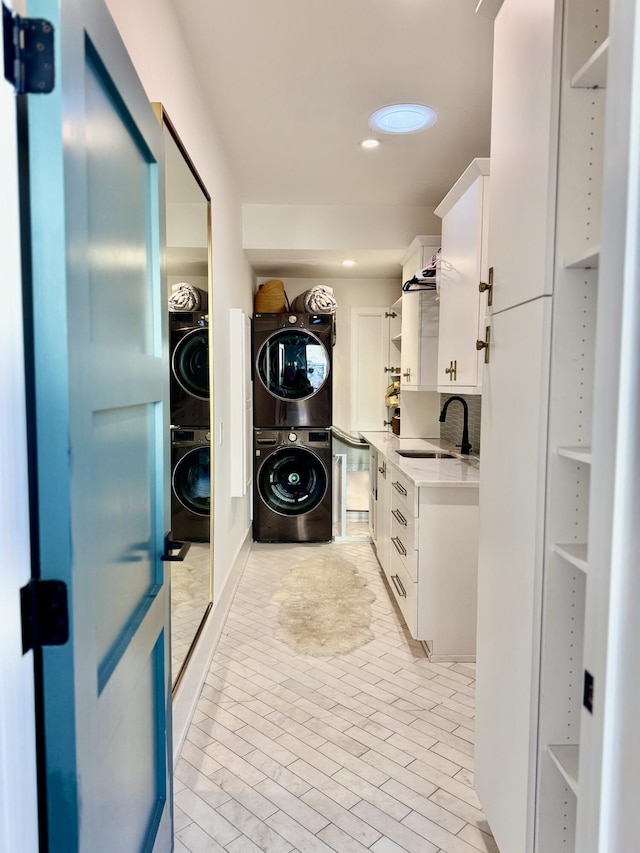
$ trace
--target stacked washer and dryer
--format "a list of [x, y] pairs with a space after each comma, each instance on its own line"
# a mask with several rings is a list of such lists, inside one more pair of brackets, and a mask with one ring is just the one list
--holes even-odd
[[332, 489], [331, 485], [332, 455], [331, 431], [332, 419], [332, 352], [335, 330], [333, 314], [255, 313], [252, 327], [252, 352], [254, 387], [254, 434], [253, 539], [258, 542], [309, 542], [332, 540]]
[[170, 354], [171, 369], [170, 384], [171, 427], [171, 497], [172, 539], [177, 541], [206, 542], [210, 540], [210, 399], [208, 327], [207, 314], [202, 311], [170, 311], [169, 316]]

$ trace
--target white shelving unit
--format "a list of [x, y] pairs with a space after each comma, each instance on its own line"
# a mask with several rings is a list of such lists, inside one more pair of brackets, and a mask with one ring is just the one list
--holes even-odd
[[595, 336], [600, 242], [605, 100], [607, 79], [609, 3], [592, 0], [565, 0], [564, 8], [555, 256], [553, 330], [549, 415], [544, 568], [543, 573], [541, 657], [538, 736], [538, 781], [535, 842], [537, 852], [558, 851], [577, 853], [575, 846], [580, 757], [580, 725], [583, 691], [585, 602], [588, 582], [588, 525], [590, 490]]

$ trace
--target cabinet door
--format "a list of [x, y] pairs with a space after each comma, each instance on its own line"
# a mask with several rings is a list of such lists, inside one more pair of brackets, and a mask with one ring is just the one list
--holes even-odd
[[[385, 392], [390, 380], [388, 371], [386, 372], [389, 350], [389, 309], [384, 307], [354, 308], [351, 315], [351, 348], [350, 423], [352, 431], [383, 430], [389, 418], [389, 413], [385, 405]], [[336, 405], [334, 413], [335, 422], [340, 423], [340, 414]], [[337, 402], [340, 395], [334, 392]]]
[[548, 405], [551, 299], [543, 297], [492, 317], [491, 359], [485, 370], [482, 413], [482, 473], [480, 485], [478, 588], [476, 789], [500, 850], [527, 853], [533, 848], [533, 809], [536, 770], [537, 688], [539, 665], [541, 579], [542, 568], [547, 409]]
[[489, 231], [489, 262], [493, 269], [493, 311], [497, 312], [544, 294], [552, 293], [552, 242], [548, 237], [553, 231], [557, 133], [558, 111], [556, 102], [559, 40], [556, 36], [561, 32], [561, 24], [556, 25], [556, 15], [562, 12], [562, 4], [552, 0], [506, 0], [495, 21], [491, 143], [491, 186], [492, 198]]
[[378, 487], [377, 516], [376, 520], [377, 526], [376, 535], [377, 533], [376, 551], [380, 564], [385, 571], [389, 570], [391, 517], [390, 512], [390, 487], [388, 465], [386, 458], [379, 454], [378, 461]]
[[419, 369], [419, 357], [420, 353], [419, 346], [420, 303], [421, 293], [403, 293], [402, 302], [402, 335], [401, 358], [401, 386], [420, 384]]
[[[488, 177], [478, 177], [443, 218], [442, 233], [442, 261], [440, 295], [440, 327], [438, 357], [438, 389], [444, 392], [462, 387], [475, 388], [479, 383], [479, 357], [477, 345], [481, 295], [478, 288], [482, 275], [482, 255], [485, 194], [488, 199]], [[450, 370], [453, 363], [455, 371]]]

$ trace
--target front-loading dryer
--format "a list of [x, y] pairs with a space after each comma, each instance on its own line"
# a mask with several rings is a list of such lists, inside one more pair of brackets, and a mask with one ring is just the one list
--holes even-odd
[[209, 333], [207, 315], [201, 311], [169, 312], [170, 354], [171, 366], [170, 389], [171, 423], [179, 427], [208, 427], [210, 423]]
[[210, 433], [208, 429], [171, 429], [171, 529], [172, 539], [177, 541], [206, 542], [210, 540]]
[[332, 423], [332, 353], [334, 316], [325, 314], [271, 314], [259, 313], [254, 315], [252, 328], [254, 381], [254, 424], [255, 428], [316, 427], [330, 427]]
[[332, 537], [332, 494], [331, 481], [332, 459], [331, 434], [330, 430], [298, 428], [294, 430], [254, 430], [254, 504], [253, 535], [256, 542], [309, 542], [330, 541]]

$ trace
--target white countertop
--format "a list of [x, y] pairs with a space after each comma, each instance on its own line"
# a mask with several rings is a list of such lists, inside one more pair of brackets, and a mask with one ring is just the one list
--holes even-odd
[[[389, 432], [362, 432], [360, 436], [409, 477], [416, 487], [438, 486], [457, 487], [478, 487], [480, 475], [479, 457], [473, 455], [463, 456], [452, 443], [436, 438], [432, 439], [400, 438]], [[454, 454], [454, 459], [432, 459], [403, 457], [399, 455], [398, 450], [411, 450], [438, 451]]]

